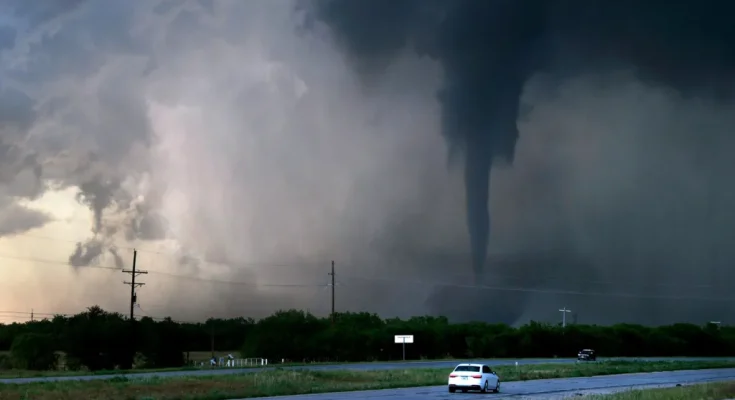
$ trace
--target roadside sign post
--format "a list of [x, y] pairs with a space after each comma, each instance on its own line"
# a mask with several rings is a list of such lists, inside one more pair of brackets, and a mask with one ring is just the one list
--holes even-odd
[[395, 335], [394, 338], [394, 342], [397, 344], [402, 344], [403, 360], [404, 361], [406, 360], [405, 353], [405, 346], [407, 343], [410, 344], [414, 343], [414, 339], [413, 335]]

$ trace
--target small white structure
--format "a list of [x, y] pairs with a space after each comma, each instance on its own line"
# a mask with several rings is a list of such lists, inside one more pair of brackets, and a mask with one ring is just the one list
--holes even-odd
[[239, 360], [242, 364], [242, 366], [267, 366], [268, 364], [268, 359], [260, 358], [249, 358], [245, 359]]
[[395, 335], [394, 338], [394, 342], [397, 344], [402, 344], [403, 355], [403, 359], [405, 362], [405, 345], [414, 343], [414, 339], [413, 335]]
[[220, 357], [216, 365], [221, 367], [240, 368], [248, 367], [267, 366], [268, 364], [268, 360], [263, 358], [257, 358], [237, 359], [229, 353], [227, 357]]

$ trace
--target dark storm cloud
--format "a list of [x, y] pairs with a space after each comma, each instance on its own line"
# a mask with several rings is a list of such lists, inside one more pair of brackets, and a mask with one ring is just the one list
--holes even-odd
[[5, 185], [3, 195], [32, 199], [38, 196], [44, 189], [41, 177], [43, 169], [34, 150], [24, 144], [25, 136], [36, 117], [33, 100], [24, 93], [12, 87], [3, 84], [0, 88], [0, 184]]
[[39, 211], [26, 208], [16, 204], [2, 205], [2, 211], [0, 211], [0, 236], [10, 236], [24, 233], [32, 229], [41, 227], [52, 219], [47, 214]]
[[105, 209], [112, 204], [114, 196], [114, 191], [119, 188], [119, 182], [111, 181], [104, 181], [100, 178], [87, 181], [82, 183], [79, 187], [80, 191], [77, 198], [81, 202], [89, 206], [93, 213], [94, 223], [93, 230], [94, 234], [100, 232], [102, 228], [102, 214]]
[[119, 255], [118, 251], [114, 246], [108, 249], [109, 253], [113, 256], [114, 263], [116, 268], [121, 269], [123, 269], [125, 265], [124, 262], [123, 258]]
[[[533, 74], [546, 73], [557, 82], [573, 77], [633, 68], [638, 79], [652, 84], [672, 87], [686, 96], [700, 96], [717, 101], [731, 101], [735, 60], [735, 30], [728, 17], [735, 9], [731, 3], [714, 1], [646, 1], [587, 1], [491, 0], [419, 1], [413, 0], [379, 1], [314, 0], [308, 10], [313, 19], [326, 23], [356, 70], [372, 82], [392, 59], [408, 52], [431, 57], [443, 65], [444, 82], [436, 97], [442, 105], [442, 130], [452, 153], [460, 151], [464, 159], [467, 220], [475, 273], [480, 274], [486, 261], [486, 250], [490, 230], [488, 210], [490, 169], [497, 158], [512, 159], [518, 136], [519, 109], [524, 88]], [[700, 145], [688, 151], [713, 150], [709, 145], [719, 132], [692, 133]], [[559, 264], [579, 264], [569, 259]]]
[[28, 129], [35, 118], [35, 113], [33, 109], [34, 104], [33, 100], [26, 94], [21, 91], [3, 84], [0, 88], [0, 130], [2, 130], [4, 136], [12, 134], [16, 135]]
[[153, 212], [140, 212], [138, 218], [131, 221], [129, 225], [129, 229], [126, 233], [129, 240], [137, 239], [144, 240], [161, 240], [166, 238], [167, 228], [167, 222], [163, 217]]
[[[93, 232], [112, 232], [117, 230], [102, 231], [103, 210], [112, 206], [125, 207], [125, 193], [119, 188], [120, 182], [126, 175], [134, 172], [130, 165], [123, 166], [132, 146], [145, 145], [150, 133], [146, 120], [144, 101], [137, 89], [135, 81], [145, 70], [147, 52], [144, 42], [134, 41], [128, 31], [135, 8], [122, 2], [106, 3], [81, 1], [38, 2], [12, 2], [3, 5], [14, 18], [10, 20], [22, 34], [15, 47], [4, 54], [7, 60], [6, 81], [23, 90], [4, 87], [0, 93], [0, 126], [3, 144], [10, 149], [8, 156], [18, 158], [27, 153], [38, 161], [34, 167], [39, 179], [52, 179], [56, 187], [79, 186], [79, 200], [90, 207], [94, 216]], [[122, 59], [131, 54], [133, 61], [119, 75], [108, 56], [114, 54]], [[76, 78], [77, 90], [45, 90], [48, 86], [72, 84]], [[89, 76], [114, 74], [119, 79], [102, 79], [90, 85]], [[36, 129], [34, 135], [30, 136], [31, 129]], [[82, 86], [87, 85], [86, 95]], [[120, 79], [125, 74], [128, 80]]]
[[0, 26], [0, 51], [9, 48], [13, 46], [15, 42], [16, 32], [15, 28], [8, 26]]
[[[77, 3], [3, 2], [3, 6], [34, 8], [4, 13], [15, 36], [0, 54], [1, 131], [0, 182], [10, 199], [35, 198], [49, 188], [74, 188], [93, 218], [91, 240], [80, 242], [69, 261], [74, 265], [131, 265], [132, 247], [137, 247], [139, 266], [168, 273], [147, 275], [146, 301], [164, 303], [180, 317], [240, 313], [294, 306], [329, 312], [328, 293], [323, 291], [331, 259], [337, 261], [339, 309], [376, 311], [404, 315], [439, 311], [453, 318], [470, 318], [463, 306], [469, 300], [489, 305], [483, 319], [512, 322], [519, 318], [556, 319], [557, 303], [580, 311], [580, 320], [670, 322], [729, 312], [727, 307], [692, 298], [726, 296], [733, 253], [724, 238], [735, 225], [730, 171], [734, 170], [728, 79], [727, 27], [702, 12], [707, 5], [724, 16], [726, 5], [670, 3], [659, 13], [661, 2], [451, 1], [367, 1], [310, 3], [286, 1], [100, 1]], [[493, 290], [441, 289], [425, 306], [424, 301], [438, 283], [469, 284], [487, 257], [491, 266], [484, 277]], [[75, 304], [128, 295], [94, 282]], [[464, 177], [446, 168], [447, 152], [451, 161], [464, 161]], [[695, 32], [683, 40], [668, 25]], [[254, 288], [252, 284], [297, 284], [293, 287]], [[490, 168], [500, 162], [513, 161], [512, 169]], [[659, 298], [672, 295], [690, 299], [676, 302]], [[304, 35], [303, 21], [311, 23], [312, 34]], [[335, 34], [323, 35], [325, 21]], [[575, 291], [597, 296], [563, 295]]]
[[69, 257], [69, 265], [76, 267], [83, 267], [92, 265], [104, 252], [104, 247], [101, 241], [92, 239], [82, 243], [77, 243], [75, 250]]
[[61, 0], [50, 2], [29, 2], [21, 0], [10, 0], [4, 4], [14, 11], [13, 15], [32, 26], [44, 23], [77, 9], [88, 0]]
[[420, 51], [440, 60], [444, 69], [444, 85], [437, 97], [442, 106], [442, 133], [448, 140], [451, 151], [461, 151], [465, 157], [465, 173], [467, 208], [467, 221], [470, 232], [474, 271], [480, 275], [485, 261], [490, 222], [487, 208], [489, 188], [489, 171], [494, 158], [511, 159], [518, 134], [516, 126], [519, 100], [523, 84], [535, 67], [530, 51], [539, 39], [543, 28], [538, 10], [523, 11], [516, 5], [505, 2], [462, 1], [452, 2], [407, 0], [395, 2], [376, 2], [332, 1], [314, 1], [317, 16], [333, 28], [341, 45], [357, 59], [358, 67], [363, 60], [370, 62], [392, 57], [409, 46], [416, 46]]

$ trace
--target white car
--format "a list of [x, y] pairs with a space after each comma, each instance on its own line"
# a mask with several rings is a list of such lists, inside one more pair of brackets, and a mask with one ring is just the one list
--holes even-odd
[[456, 390], [460, 390], [464, 393], [470, 390], [478, 390], [484, 393], [489, 392], [499, 392], [500, 386], [500, 379], [497, 375], [489, 366], [481, 364], [458, 364], [450, 374], [448, 380], [448, 391], [453, 394]]

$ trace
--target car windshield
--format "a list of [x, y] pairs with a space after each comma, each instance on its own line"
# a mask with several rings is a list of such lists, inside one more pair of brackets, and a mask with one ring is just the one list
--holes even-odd
[[478, 372], [480, 371], [480, 367], [478, 366], [458, 366], [455, 368], [455, 372]]
[[591, 350], [583, 350], [579, 353], [584, 354], [591, 354], [594, 352]]

